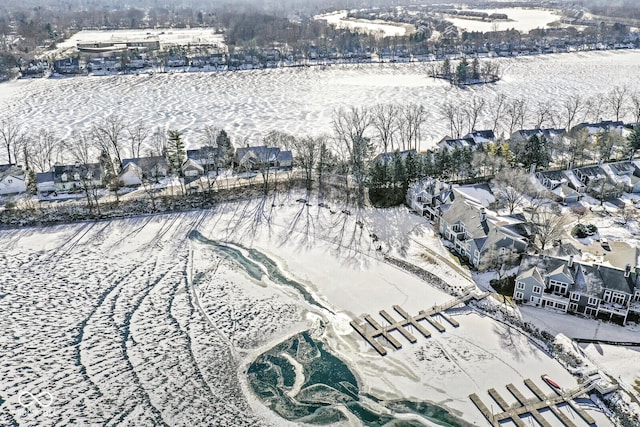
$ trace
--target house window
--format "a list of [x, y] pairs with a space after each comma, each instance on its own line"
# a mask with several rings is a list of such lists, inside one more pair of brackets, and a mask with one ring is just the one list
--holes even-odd
[[533, 293], [538, 294], [542, 293], [541, 292], [541, 287], [539, 286], [534, 286], [533, 289]]
[[595, 297], [589, 297], [588, 302], [589, 305], [596, 305], [597, 303], [597, 298]]
[[64, 172], [61, 176], [61, 180], [63, 181], [67, 181], [67, 174], [65, 173]]
[[516, 286], [516, 288], [520, 290], [524, 290], [525, 288], [525, 284], [522, 282], [518, 282]]
[[579, 301], [580, 299], [580, 294], [576, 293], [571, 293], [570, 298], [573, 301]]
[[8, 184], [12, 184], [13, 182], [14, 181], [10, 178], [6, 180], [8, 181], [7, 182]]
[[515, 292], [514, 298], [517, 300], [522, 300], [523, 298], [523, 293], [521, 292]]
[[569, 306], [569, 311], [576, 312], [578, 308], [578, 305], [575, 303], [570, 303]]
[[623, 305], [625, 304], [626, 300], [625, 296], [622, 294], [616, 293], [614, 294], [613, 294], [611, 298], [611, 302]]

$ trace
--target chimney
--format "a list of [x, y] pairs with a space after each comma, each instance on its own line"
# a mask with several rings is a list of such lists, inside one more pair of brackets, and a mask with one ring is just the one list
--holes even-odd
[[625, 276], [623, 277], [628, 278], [630, 276], [631, 268], [632, 268], [631, 264], [627, 264], [625, 268]]
[[480, 220], [481, 222], [485, 222], [486, 220], [486, 211], [484, 207], [480, 208]]
[[569, 258], [569, 259], [567, 266], [572, 268], [573, 264], [574, 255], [570, 255]]

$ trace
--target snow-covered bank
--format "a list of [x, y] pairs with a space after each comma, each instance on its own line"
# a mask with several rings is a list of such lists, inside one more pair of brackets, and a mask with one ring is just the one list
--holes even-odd
[[[334, 108], [397, 102], [422, 104], [431, 115], [422, 133], [424, 150], [450, 132], [445, 121], [439, 120], [438, 111], [443, 102], [457, 103], [478, 96], [484, 98], [488, 105], [500, 95], [525, 99], [531, 105], [548, 101], [560, 109], [562, 101], [569, 95], [579, 94], [584, 98], [610, 90], [615, 85], [637, 89], [640, 78], [640, 51], [604, 51], [597, 52], [551, 55], [497, 60], [504, 71], [503, 79], [495, 84], [460, 89], [427, 77], [426, 64], [376, 64], [265, 70], [245, 72], [195, 73], [90, 77], [63, 79], [40, 79], [0, 84], [0, 115], [30, 124], [36, 133], [39, 128], [57, 132], [61, 138], [68, 138], [73, 130], [86, 129], [106, 115], [116, 113], [132, 121], [141, 120], [146, 126], [159, 126], [185, 131], [187, 146], [200, 146], [202, 131], [207, 124], [223, 127], [234, 137], [256, 142], [273, 129], [298, 134], [332, 132], [331, 118]], [[489, 126], [488, 117], [481, 117], [477, 128]]]
[[[0, 321], [6, 326], [0, 338], [0, 416], [25, 425], [54, 425], [74, 418], [80, 424], [120, 423], [185, 425], [239, 423], [250, 425], [287, 424], [254, 398], [246, 382], [246, 368], [261, 354], [290, 337], [321, 323], [326, 348], [347, 364], [356, 376], [361, 390], [380, 399], [408, 399], [431, 402], [472, 423], [484, 424], [484, 418], [467, 397], [471, 392], [488, 401], [487, 388], [495, 387], [508, 399], [504, 386], [510, 382], [520, 386], [526, 377], [543, 386], [539, 375], [547, 373], [566, 388], [576, 387], [576, 379], [516, 331], [464, 307], [450, 312], [461, 325], [419, 340], [381, 358], [348, 324], [367, 314], [379, 319], [379, 310], [391, 312], [396, 303], [412, 314], [448, 300], [452, 297], [383, 260], [370, 234], [377, 234], [386, 248], [397, 248], [419, 259], [422, 249], [412, 247], [416, 239], [442, 256], [447, 255], [423, 220], [404, 209], [352, 211], [352, 215], [333, 213], [312, 199], [310, 205], [295, 202], [299, 194], [281, 194], [270, 200], [223, 204], [212, 210], [40, 228], [0, 231], [0, 258], [6, 267], [0, 273]], [[207, 240], [232, 243], [248, 254], [251, 247], [275, 261], [280, 272], [301, 285], [317, 305], [283, 280], [256, 279], [270, 264], [264, 259], [252, 277], [240, 264], [211, 245]], [[53, 404], [46, 408], [23, 407], [19, 398], [24, 393], [53, 395]], [[425, 262], [420, 266], [439, 275], [446, 271], [439, 262]], [[195, 230], [204, 238], [193, 239]]]

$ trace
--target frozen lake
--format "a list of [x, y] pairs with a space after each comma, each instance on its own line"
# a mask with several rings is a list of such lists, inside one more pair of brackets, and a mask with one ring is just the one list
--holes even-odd
[[[640, 51], [604, 51], [516, 58], [499, 60], [504, 71], [503, 79], [496, 84], [460, 89], [427, 77], [425, 63], [399, 64], [378, 64], [277, 69], [244, 72], [190, 73], [24, 80], [0, 85], [0, 116], [17, 118], [35, 132], [45, 128], [55, 131], [62, 137], [68, 137], [73, 130], [88, 128], [98, 120], [116, 112], [131, 121], [141, 120], [150, 127], [160, 126], [184, 131], [188, 146], [199, 145], [199, 131], [209, 124], [225, 128], [233, 138], [254, 143], [271, 130], [278, 130], [300, 135], [331, 133], [331, 116], [336, 107], [369, 106], [379, 103], [418, 103], [424, 105], [430, 115], [423, 131], [424, 139], [423, 150], [449, 132], [447, 123], [439, 117], [438, 109], [446, 101], [459, 102], [478, 96], [486, 99], [489, 104], [499, 95], [526, 99], [530, 105], [549, 100], [558, 108], [568, 95], [578, 94], [584, 98], [608, 91], [615, 85], [626, 85], [635, 90], [640, 89]], [[481, 118], [479, 127], [488, 126], [488, 120]], [[603, 119], [611, 116], [603, 112]]]

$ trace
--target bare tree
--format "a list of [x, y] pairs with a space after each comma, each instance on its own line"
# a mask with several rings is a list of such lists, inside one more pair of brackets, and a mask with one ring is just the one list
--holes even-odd
[[306, 137], [297, 139], [294, 142], [293, 149], [295, 153], [294, 157], [296, 162], [302, 169], [305, 176], [306, 187], [307, 191], [312, 189], [313, 177], [313, 173], [316, 167], [318, 160], [318, 156], [321, 145], [325, 143], [326, 137], [310, 137]]
[[104, 119], [100, 122], [94, 125], [92, 129], [92, 136], [98, 146], [108, 154], [113, 163], [113, 169], [119, 172], [122, 163], [124, 147], [123, 140], [124, 133], [127, 127], [123, 119], [115, 114]]
[[544, 252], [547, 245], [560, 238], [565, 230], [567, 222], [567, 216], [559, 214], [556, 209], [546, 208], [539, 209], [534, 218], [532, 218], [532, 224], [534, 232], [534, 238], [540, 246], [540, 249]]
[[477, 122], [485, 107], [486, 103], [484, 98], [480, 98], [474, 96], [471, 101], [464, 106], [465, 114], [467, 118], [467, 127], [469, 133], [477, 129], [476, 128]]
[[333, 126], [336, 138], [344, 149], [347, 155], [351, 174], [357, 185], [358, 205], [364, 204], [364, 187], [366, 175], [366, 164], [371, 154], [372, 148], [370, 140], [365, 134], [372, 122], [372, 117], [369, 111], [364, 107], [358, 108], [352, 107], [348, 110], [342, 109], [334, 110], [333, 117]]
[[59, 153], [60, 144], [58, 143], [56, 135], [51, 131], [45, 129], [38, 132], [38, 136], [28, 140], [27, 148], [29, 160], [29, 164], [31, 168], [44, 172], [50, 170], [55, 163]]
[[399, 109], [398, 106], [391, 104], [378, 104], [373, 107], [372, 112], [373, 119], [372, 124], [376, 128], [379, 141], [383, 152], [393, 151], [394, 147], [395, 134], [397, 130], [397, 121], [399, 113]]
[[127, 126], [126, 130], [130, 140], [131, 156], [135, 158], [139, 158], [141, 151], [141, 147], [150, 134], [150, 129], [141, 122], [138, 122], [134, 124]]
[[601, 94], [595, 94], [586, 100], [584, 104], [582, 119], [583, 122], [598, 122], [602, 120], [602, 114], [604, 109], [605, 95]]
[[504, 116], [506, 108], [506, 95], [500, 94], [492, 104], [491, 102], [490, 114], [492, 125], [492, 129], [494, 134], [498, 135], [499, 126]]
[[528, 173], [520, 169], [504, 169], [498, 172], [492, 182], [496, 188], [496, 193], [499, 201], [503, 202], [506, 206], [510, 214], [513, 214], [516, 207], [520, 206], [525, 199], [526, 195], [532, 191], [532, 185]]
[[148, 151], [148, 155], [153, 156], [166, 156], [168, 151], [168, 147], [167, 130], [160, 127], [157, 127], [153, 132], [149, 139], [150, 147]]
[[527, 105], [525, 99], [519, 99], [515, 98], [506, 104], [505, 113], [507, 123], [509, 136], [514, 132], [517, 128], [524, 129], [524, 124], [526, 120], [528, 110], [527, 109]]
[[535, 118], [535, 123], [534, 125], [536, 129], [541, 129], [547, 124], [555, 125], [554, 122], [556, 113], [552, 104], [550, 101], [539, 101], [536, 105], [534, 112]]
[[624, 109], [625, 105], [628, 95], [628, 88], [625, 86], [616, 86], [607, 94], [607, 101], [616, 121], [619, 121], [622, 116], [624, 116]]
[[419, 150], [419, 144], [421, 137], [421, 129], [426, 119], [427, 113], [423, 106], [411, 103], [406, 105], [399, 110], [401, 121], [398, 126], [399, 133], [402, 141], [403, 149], [412, 149]]
[[25, 138], [25, 134], [21, 124], [11, 119], [3, 119], [0, 123], [0, 139], [4, 145], [7, 155], [7, 160], [9, 164], [17, 163], [17, 158], [16, 154], [21, 152], [22, 150]]
[[631, 104], [632, 108], [633, 119], [636, 124], [640, 123], [640, 94], [637, 90], [630, 95]]
[[450, 135], [455, 138], [460, 138], [463, 131], [464, 125], [467, 121], [466, 115], [462, 108], [458, 105], [450, 101], [446, 101], [439, 109], [440, 116], [449, 123], [450, 131]]
[[73, 161], [75, 162], [81, 188], [85, 195], [90, 213], [96, 212], [99, 216], [100, 210], [98, 192], [98, 188], [94, 181], [99, 177], [94, 176], [96, 172], [93, 166], [96, 162], [97, 155], [94, 142], [90, 134], [76, 131], [72, 135], [71, 140], [67, 141], [64, 145], [65, 150], [70, 154]]
[[578, 95], [571, 95], [564, 100], [562, 107], [564, 113], [566, 126], [564, 127], [568, 130], [570, 130], [576, 118], [580, 112], [583, 108], [583, 103], [582, 98]]

